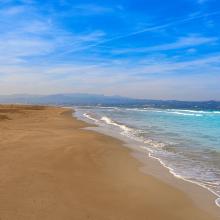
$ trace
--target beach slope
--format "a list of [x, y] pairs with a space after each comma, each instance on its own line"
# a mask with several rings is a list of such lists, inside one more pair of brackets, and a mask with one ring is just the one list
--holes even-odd
[[91, 131], [82, 129], [89, 125], [72, 117], [71, 109], [35, 106], [1, 105], [0, 110], [0, 220], [70, 220], [82, 220], [86, 219], [99, 220], [211, 220], [218, 220], [195, 206], [189, 197], [183, 192], [149, 175], [144, 175], [139, 171], [140, 163], [129, 154], [129, 150], [124, 147], [122, 142], [113, 138]]

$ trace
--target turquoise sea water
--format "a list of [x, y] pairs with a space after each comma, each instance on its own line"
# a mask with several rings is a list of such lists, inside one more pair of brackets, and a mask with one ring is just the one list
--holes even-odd
[[[137, 108], [121, 107], [77, 107], [76, 115], [80, 117], [88, 120], [102, 127], [108, 127], [120, 134], [129, 138], [134, 139], [139, 142], [141, 147], [146, 149], [152, 157], [159, 159], [163, 165], [169, 168], [171, 173], [186, 180], [196, 183], [208, 189], [218, 197], [220, 197], [220, 111], [203, 111], [168, 109]], [[216, 204], [220, 207], [220, 199], [216, 199]]]

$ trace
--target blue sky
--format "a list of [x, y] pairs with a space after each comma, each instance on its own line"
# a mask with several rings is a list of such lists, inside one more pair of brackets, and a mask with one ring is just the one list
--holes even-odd
[[220, 1], [216, 0], [112, 0], [105, 1], [97, 0], [90, 1], [80, 0], [0, 0], [0, 94], [26, 93], [35, 94], [69, 93], [76, 92], [126, 96], [140, 98], [163, 99], [195, 100], [220, 99]]

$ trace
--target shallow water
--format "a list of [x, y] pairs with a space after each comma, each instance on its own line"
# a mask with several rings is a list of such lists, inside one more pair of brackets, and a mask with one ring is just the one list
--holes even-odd
[[[203, 111], [168, 109], [137, 108], [113, 107], [96, 107], [76, 107], [76, 115], [82, 119], [86, 119], [102, 127], [107, 127], [122, 135], [135, 140], [139, 142], [141, 147], [146, 149], [152, 157], [159, 159], [164, 166], [168, 167], [173, 174], [177, 176], [198, 184], [208, 189], [220, 198], [220, 112], [216, 111]], [[220, 199], [216, 199], [216, 204], [220, 207]]]

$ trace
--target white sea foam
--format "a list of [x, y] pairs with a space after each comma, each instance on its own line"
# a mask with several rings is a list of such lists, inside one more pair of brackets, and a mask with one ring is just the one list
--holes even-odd
[[98, 120], [94, 118], [87, 113], [85, 113], [82, 115], [90, 120], [94, 121], [94, 122], [98, 123]]
[[138, 109], [140, 108], [127, 108], [124, 110], [131, 111], [136, 111], [143, 112], [151, 110], [149, 109], [144, 109], [146, 108], [140, 109], [142, 108]]
[[168, 109], [168, 111], [175, 111], [182, 112], [191, 113], [198, 114], [199, 113], [204, 114], [208, 114], [211, 112], [206, 111], [196, 110], [192, 110], [178, 109]]
[[131, 129], [124, 125], [116, 123], [116, 122], [109, 118], [105, 116], [104, 116], [100, 119], [110, 125], [113, 125], [120, 128], [124, 131], [127, 132], [131, 131]]
[[204, 115], [200, 114], [188, 113], [187, 113], [176, 111], [170, 111], [165, 113], [168, 113], [180, 115], [187, 116], [193, 116], [200, 117]]
[[171, 174], [177, 178], [181, 179], [188, 182], [198, 185], [203, 188], [207, 189], [208, 190], [212, 193], [217, 197], [219, 197], [215, 200], [215, 204], [219, 207], [220, 207], [220, 194], [219, 194], [214, 191], [209, 187], [208, 187], [204, 184], [201, 183], [201, 182], [190, 180], [176, 173], [174, 169], [165, 164], [161, 159], [153, 155], [154, 151], [151, 149], [147, 147], [143, 146], [141, 146], [142, 148], [147, 150], [148, 152], [148, 156], [151, 158], [158, 160], [162, 166], [168, 169]]
[[216, 114], [220, 114], [220, 111], [210, 111], [194, 110], [183, 110], [172, 109], [168, 110], [169, 112], [182, 113], [183, 113], [187, 115], [198, 116], [211, 116]]
[[[137, 134], [141, 131], [130, 128], [128, 126], [119, 123], [106, 116], [102, 116], [99, 120], [93, 117], [88, 113], [84, 113], [83, 116], [90, 120], [99, 125], [103, 125], [103, 122], [107, 125], [115, 126], [121, 130], [120, 134], [124, 135], [135, 140], [143, 143], [147, 145], [146, 146], [142, 146], [142, 148], [147, 150], [148, 152], [149, 157], [153, 158], [159, 161], [161, 165], [168, 169], [170, 173], [176, 177], [184, 180], [198, 185], [208, 190], [213, 193], [216, 197], [218, 197], [215, 201], [216, 205], [220, 208], [220, 196], [218, 192], [219, 191], [214, 190], [214, 185], [219, 186], [219, 182], [214, 183], [212, 182], [204, 182], [200, 181], [192, 180], [179, 174], [178, 170], [174, 169], [169, 166], [160, 158], [155, 155], [155, 150], [159, 149], [159, 150], [163, 148], [163, 147], [167, 145], [164, 143], [158, 142], [154, 140], [141, 137], [137, 136]], [[186, 110], [175, 111], [173, 110], [167, 110], [167, 112], [169, 112], [173, 114], [177, 114], [194, 115], [198, 115], [194, 113], [198, 111]], [[204, 114], [200, 111], [199, 115]], [[161, 110], [164, 112], [166, 111]], [[151, 111], [153, 111], [152, 108]]]
[[127, 108], [124, 110], [130, 111], [145, 112], [149, 112], [166, 113], [175, 114], [179, 115], [188, 116], [193, 116], [200, 117], [206, 115], [220, 114], [220, 111], [210, 111], [194, 110], [187, 110], [171, 109], [165, 109], [161, 110], [156, 108]]
[[166, 144], [164, 143], [154, 141], [151, 139], [145, 139], [143, 142], [146, 144], [148, 144], [154, 147], [158, 148], [162, 148], [166, 146]]
[[113, 110], [122, 110], [120, 108], [116, 107], [111, 107], [99, 106], [100, 109], [104, 109]]
[[220, 206], [220, 198], [217, 198], [215, 201], [216, 204], [219, 208]]
[[197, 113], [204, 114], [220, 114], [220, 111], [209, 111], [195, 110], [177, 110], [179, 111], [192, 113], [199, 114]]
[[220, 111], [213, 111], [212, 113], [216, 114], [220, 114]]

